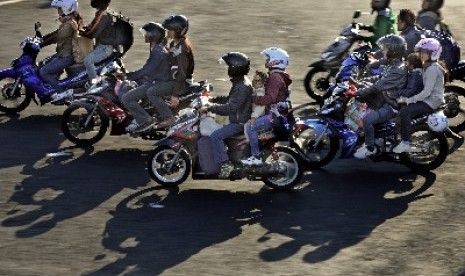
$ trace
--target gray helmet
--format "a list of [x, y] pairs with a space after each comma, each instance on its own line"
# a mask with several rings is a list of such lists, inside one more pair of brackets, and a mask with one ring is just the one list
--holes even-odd
[[386, 8], [389, 7], [390, 1], [391, 0], [372, 0], [371, 3], [372, 9], [375, 10], [381, 10]]
[[406, 47], [406, 42], [404, 38], [400, 36], [391, 34], [388, 34], [378, 39], [377, 44], [382, 50], [384, 47], [387, 51], [386, 56], [388, 59], [402, 59], [405, 54], [407, 48]]
[[234, 77], [243, 76], [248, 74], [250, 70], [250, 60], [245, 54], [238, 52], [230, 52], [224, 55], [223, 55], [221, 59], [227, 64], [228, 68], [228, 74], [230, 77]]
[[429, 5], [427, 10], [436, 12], [440, 9], [441, 9], [444, 3], [444, 1], [442, 0], [427, 0], [427, 1]]
[[151, 41], [158, 43], [162, 42], [165, 37], [165, 30], [161, 24], [159, 23], [153, 22], [149, 22], [142, 26], [140, 30], [143, 35], [148, 37]]

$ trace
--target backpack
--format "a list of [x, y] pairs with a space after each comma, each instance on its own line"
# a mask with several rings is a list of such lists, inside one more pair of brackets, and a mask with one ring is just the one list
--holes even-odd
[[448, 26], [444, 22], [440, 22], [440, 30], [423, 30], [422, 33], [423, 36], [429, 38], [434, 38], [438, 40], [442, 47], [442, 51], [441, 53], [440, 60], [444, 61], [447, 66], [447, 70], [456, 67], [461, 58], [461, 49], [460, 47], [453, 37]]
[[111, 17], [114, 30], [115, 37], [114, 46], [117, 47], [120, 45], [123, 47], [123, 54], [129, 50], [133, 44], [134, 40], [133, 29], [134, 29], [133, 24], [128, 17], [125, 16], [110, 9], [107, 9], [107, 14]]

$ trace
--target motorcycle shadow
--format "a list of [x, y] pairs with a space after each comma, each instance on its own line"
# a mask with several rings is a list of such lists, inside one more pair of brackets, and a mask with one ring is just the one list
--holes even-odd
[[[305, 254], [304, 260], [309, 263], [321, 262], [329, 259], [342, 250], [363, 241], [375, 229], [389, 219], [399, 216], [407, 210], [409, 203], [429, 196], [423, 194], [435, 181], [436, 176], [432, 173], [423, 174], [424, 181], [416, 191], [410, 192], [418, 175], [402, 172], [395, 177], [389, 172], [374, 173], [348, 178], [348, 172], [336, 174], [320, 171], [308, 176], [309, 185], [300, 189], [283, 192], [271, 190], [264, 187], [259, 192], [197, 189], [193, 190], [166, 189], [158, 186], [138, 191], [121, 201], [111, 213], [112, 217], [107, 223], [103, 235], [102, 244], [106, 251], [94, 258], [107, 265], [85, 275], [119, 274], [133, 267], [137, 273], [158, 275], [182, 263], [184, 268], [190, 266], [185, 261], [197, 254], [208, 254], [208, 256], [196, 256], [208, 260], [212, 263], [221, 263], [221, 254], [209, 254], [201, 251], [215, 244], [216, 250], [228, 250], [228, 260], [232, 262], [259, 257], [266, 262], [275, 262], [293, 257], [303, 248], [312, 247], [313, 249]], [[220, 244], [238, 237], [242, 234], [250, 236], [261, 236], [257, 241], [238, 239], [233, 241], [234, 246]], [[115, 252], [121, 256], [115, 261], [112, 256]], [[262, 227], [246, 227], [258, 224]], [[232, 271], [224, 270], [225, 275]], [[264, 227], [267, 233], [262, 234]]]

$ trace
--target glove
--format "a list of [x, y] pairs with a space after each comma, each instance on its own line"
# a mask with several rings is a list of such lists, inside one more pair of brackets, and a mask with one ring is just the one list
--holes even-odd
[[348, 97], [352, 97], [356, 96], [356, 89], [354, 85], [353, 84], [349, 84], [349, 89], [346, 91], [345, 91], [344, 95]]

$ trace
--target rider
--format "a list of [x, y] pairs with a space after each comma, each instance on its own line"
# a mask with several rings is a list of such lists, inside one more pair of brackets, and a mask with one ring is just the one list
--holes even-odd
[[254, 96], [252, 99], [254, 104], [257, 105], [266, 106], [266, 114], [256, 119], [252, 118], [246, 125], [246, 129], [249, 139], [251, 147], [251, 156], [241, 162], [246, 165], [260, 165], [262, 162], [260, 155], [258, 140], [258, 132], [260, 131], [272, 129], [275, 123], [280, 121], [280, 114], [278, 110], [278, 103], [286, 101], [289, 96], [289, 86], [292, 82], [292, 81], [289, 75], [285, 70], [289, 63], [289, 56], [286, 51], [280, 48], [272, 47], [263, 50], [261, 53], [266, 59], [265, 66], [268, 70], [268, 79], [265, 85], [265, 96]]
[[423, 64], [423, 79], [424, 89], [419, 93], [410, 97], [400, 97], [397, 102], [401, 104], [407, 104], [400, 111], [398, 116], [400, 119], [400, 128], [402, 141], [392, 150], [396, 153], [400, 153], [408, 151], [410, 147], [409, 143], [411, 132], [411, 119], [414, 117], [433, 112], [440, 107], [444, 100], [444, 76], [445, 70], [439, 65], [438, 60], [442, 51], [442, 47], [436, 39], [432, 38], [422, 38], [415, 47], [415, 48], [420, 51], [420, 57]]
[[41, 45], [43, 47], [53, 44], [57, 44], [56, 48], [56, 52], [45, 65], [40, 68], [39, 73], [43, 80], [51, 85], [54, 89], [55, 93], [51, 95], [52, 102], [56, 101], [58, 93], [64, 92], [64, 89], [60, 86], [56, 75], [60, 73], [66, 68], [74, 64], [75, 63], [73, 55], [73, 39], [76, 37], [81, 18], [78, 12], [78, 2], [75, 0], [53, 0], [51, 6], [57, 9], [59, 17], [60, 26], [53, 32], [44, 36]]
[[372, 13], [376, 11], [377, 15], [373, 24], [371, 25], [367, 25], [359, 24], [360, 29], [369, 31], [374, 34], [371, 36], [362, 36], [360, 37], [363, 41], [372, 43], [371, 45], [375, 46], [378, 39], [388, 34], [397, 34], [396, 19], [396, 15], [393, 11], [389, 6], [391, 0], [371, 0]]
[[179, 104], [179, 100], [178, 96], [185, 92], [186, 83], [191, 83], [194, 70], [194, 59], [191, 42], [186, 36], [189, 26], [188, 19], [182, 15], [171, 15], [165, 19], [162, 25], [167, 30], [168, 46], [171, 58], [171, 76], [174, 82], [166, 82], [162, 85], [156, 85], [147, 89], [147, 95], [149, 99], [154, 105], [160, 117], [160, 123], [155, 126], [155, 128], [164, 128], [170, 126], [175, 120], [169, 105], [165, 102], [165, 97], [171, 96], [171, 107], [175, 107]]
[[140, 30], [144, 36], [145, 42], [150, 44], [150, 55], [145, 64], [141, 69], [127, 73], [126, 77], [129, 80], [138, 82], [139, 86], [129, 91], [122, 96], [122, 102], [133, 116], [135, 120], [125, 128], [127, 132], [137, 132], [144, 131], [151, 127], [154, 122], [152, 116], [139, 104], [139, 100], [147, 96], [147, 91], [150, 87], [157, 86], [166, 86], [168, 83], [171, 88], [170, 73], [169, 54], [163, 43], [165, 38], [165, 30], [160, 23], [150, 22], [142, 26]]
[[391, 34], [380, 38], [377, 42], [383, 52], [386, 64], [386, 66], [380, 79], [370, 86], [356, 91], [355, 96], [361, 100], [366, 102], [371, 111], [363, 118], [363, 128], [365, 135], [365, 143], [354, 153], [354, 157], [362, 159], [377, 153], [377, 149], [375, 146], [375, 133], [374, 124], [382, 123], [396, 116], [391, 106], [386, 102], [383, 95], [382, 91], [394, 91], [405, 86], [407, 75], [402, 60], [406, 50], [406, 44], [404, 39], [400, 36]]
[[422, 3], [421, 8], [418, 12], [416, 20], [416, 24], [423, 29], [430, 30], [435, 30], [436, 26], [440, 23], [442, 19], [440, 10], [444, 4], [444, 0], [423, 0]]
[[238, 52], [230, 52], [222, 56], [220, 60], [225, 62], [228, 67], [228, 73], [232, 86], [228, 95], [228, 101], [224, 104], [215, 104], [202, 108], [201, 113], [210, 112], [225, 116], [228, 115], [230, 123], [215, 131], [210, 136], [213, 148], [214, 161], [221, 165], [220, 178], [227, 178], [234, 167], [230, 161], [227, 152], [224, 141], [227, 138], [243, 132], [244, 124], [249, 120], [252, 110], [252, 103], [251, 98], [253, 90], [250, 81], [246, 76], [250, 70], [250, 60], [245, 54]]
[[407, 9], [401, 9], [397, 18], [397, 27], [400, 32], [400, 35], [406, 40], [407, 46], [407, 50], [405, 56], [407, 56], [414, 51], [415, 46], [421, 38], [421, 31], [417, 28], [415, 24], [416, 16], [411, 10]]

